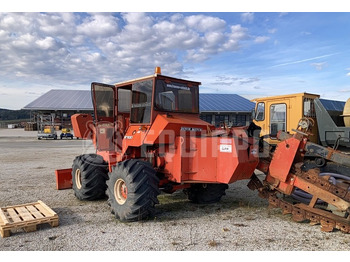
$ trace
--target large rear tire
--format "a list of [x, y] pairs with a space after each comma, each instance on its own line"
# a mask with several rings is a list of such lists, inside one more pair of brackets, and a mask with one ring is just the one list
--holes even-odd
[[228, 187], [228, 185], [226, 184], [192, 184], [190, 188], [186, 189], [184, 189], [184, 193], [185, 193], [190, 201], [194, 203], [203, 204], [208, 204], [215, 203], [220, 201], [222, 196], [225, 195], [225, 191]]
[[111, 208], [111, 212], [115, 215], [116, 218], [122, 221], [129, 222], [141, 220], [155, 216], [155, 205], [159, 203], [157, 197], [160, 193], [158, 186], [159, 180], [154, 169], [150, 163], [141, 160], [131, 159], [119, 163], [114, 167], [111, 173], [109, 173], [109, 179], [107, 182], [107, 190], [108, 202]]
[[95, 200], [100, 199], [105, 197], [105, 191], [107, 187], [106, 182], [108, 178], [108, 169], [106, 164], [101, 156], [94, 154], [87, 154], [78, 156], [74, 159], [72, 167], [72, 181], [74, 193], [77, 198], [81, 200]]

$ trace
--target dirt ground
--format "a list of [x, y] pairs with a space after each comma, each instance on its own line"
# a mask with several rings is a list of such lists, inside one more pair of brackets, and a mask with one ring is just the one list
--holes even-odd
[[75, 156], [95, 151], [89, 142], [78, 140], [36, 140], [36, 132], [26, 132], [22, 130], [12, 130], [0, 129], [0, 207], [29, 203], [41, 200], [54, 210], [59, 215], [59, 226], [55, 227], [45, 224], [38, 226], [36, 231], [27, 233], [20, 229], [13, 231], [10, 237], [0, 239], [0, 251], [7, 251], [157, 251], [322, 251], [350, 251], [350, 236], [337, 231], [330, 233], [321, 232], [319, 225], [311, 226], [307, 223], [297, 223], [292, 221], [290, 216], [284, 216], [279, 209], [268, 209], [267, 201], [259, 198], [256, 192], [251, 191], [246, 187], [248, 180], [231, 184], [221, 202], [209, 205], [198, 205], [190, 203], [181, 191], [171, 195], [163, 194], [159, 196], [158, 214], [154, 219], [140, 222], [122, 223], [114, 218], [105, 200], [87, 202], [76, 199], [71, 189], [63, 190], [56, 190], [55, 169], [70, 168]]

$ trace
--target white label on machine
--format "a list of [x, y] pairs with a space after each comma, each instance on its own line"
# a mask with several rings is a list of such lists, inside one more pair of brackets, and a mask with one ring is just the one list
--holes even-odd
[[220, 144], [220, 152], [228, 153], [232, 153], [232, 145], [222, 144]]

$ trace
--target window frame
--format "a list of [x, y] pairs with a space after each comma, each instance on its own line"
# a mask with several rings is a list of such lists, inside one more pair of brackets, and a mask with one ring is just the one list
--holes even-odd
[[[266, 114], [265, 109], [266, 109], [265, 102], [258, 102], [256, 106], [255, 115], [254, 120], [259, 121], [264, 121], [265, 119]], [[263, 106], [263, 115], [262, 119], [258, 119], [259, 111], [258, 113], [259, 105], [262, 104]]]
[[[194, 114], [198, 114], [200, 113], [199, 106], [199, 87], [200, 83], [194, 83], [185, 81], [178, 79], [162, 78], [160, 77], [155, 79], [154, 86], [154, 94], [153, 107], [155, 111], [162, 112], [175, 113]], [[168, 110], [161, 108], [156, 104], [157, 100], [157, 96], [163, 92], [157, 92], [157, 85], [158, 81], [163, 81], [168, 84], [175, 83], [177, 83], [186, 86], [191, 93], [192, 103], [192, 107], [191, 111], [180, 110], [176, 108], [179, 104], [180, 103], [176, 101], [179, 97], [179, 94], [177, 94], [177, 99], [174, 100], [176, 102], [175, 106], [175, 110]], [[176, 97], [175, 93], [174, 95], [176, 99]], [[193, 102], [197, 101], [197, 103]], [[180, 87], [179, 90], [181, 90]], [[170, 88], [169, 91], [171, 91]]]
[[[109, 121], [107, 122], [113, 121], [115, 114], [115, 103], [116, 95], [115, 86], [102, 83], [94, 82], [92, 83], [91, 84], [91, 88], [92, 92], [91, 92], [94, 110], [94, 119], [96, 123], [103, 121]], [[112, 105], [110, 109], [108, 110], [112, 112], [112, 115], [110, 116], [100, 116], [102, 115], [98, 114], [98, 111], [97, 106], [98, 108], [97, 102], [96, 91], [96, 87], [99, 87], [110, 88], [112, 92]]]
[[[153, 99], [154, 87], [155, 83], [154, 78], [150, 78], [148, 79], [143, 79], [139, 81], [136, 81], [131, 84], [131, 98], [130, 117], [130, 125], [149, 125], [151, 124], [153, 111], [152, 106], [154, 98]], [[149, 105], [150, 106], [145, 106], [145, 111], [147, 107], [151, 108], [150, 109], [149, 116], [149, 121], [147, 122], [142, 122], [140, 123], [136, 122], [132, 122], [132, 115], [133, 103], [133, 99], [134, 85], [144, 82], [146, 82], [148, 81], [152, 82], [150, 93], [150, 101], [151, 102], [146, 102], [147, 104], [149, 103]]]
[[[287, 127], [287, 110], [288, 108], [286, 103], [273, 103], [275, 104], [271, 104], [269, 110], [269, 120], [270, 124], [269, 129], [269, 133], [272, 134], [272, 122], [273, 124], [272, 118], [271, 107], [273, 106], [280, 105], [284, 105], [285, 107], [285, 112], [284, 110], [285, 115], [284, 124], [284, 130], [282, 131], [286, 132], [288, 130]], [[273, 122], [276, 123], [283, 123], [281, 122]], [[277, 130], [276, 136], [278, 132], [279, 131], [281, 130]]]

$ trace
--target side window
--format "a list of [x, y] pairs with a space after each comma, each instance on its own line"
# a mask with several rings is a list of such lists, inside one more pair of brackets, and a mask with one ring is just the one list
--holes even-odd
[[286, 131], [286, 104], [274, 104], [270, 106], [270, 132], [271, 136], [276, 136], [278, 132], [278, 131], [283, 130], [281, 131]]
[[237, 115], [236, 117], [237, 121], [236, 119], [237, 123], [237, 126], [245, 126], [246, 124], [246, 115]]
[[228, 124], [229, 116], [227, 115], [215, 115], [215, 126], [218, 127], [219, 127], [224, 124], [227, 126]]
[[118, 88], [118, 113], [128, 113], [130, 112], [131, 104], [131, 90], [125, 89]]
[[138, 82], [133, 84], [132, 87], [132, 96], [131, 113], [130, 122], [133, 123], [148, 123], [150, 122], [151, 112], [151, 106], [152, 94], [153, 82], [152, 80], [148, 80], [146, 81]]
[[261, 102], [259, 103], [258, 104], [256, 108], [255, 119], [257, 121], [263, 121], [265, 118], [265, 103]]

